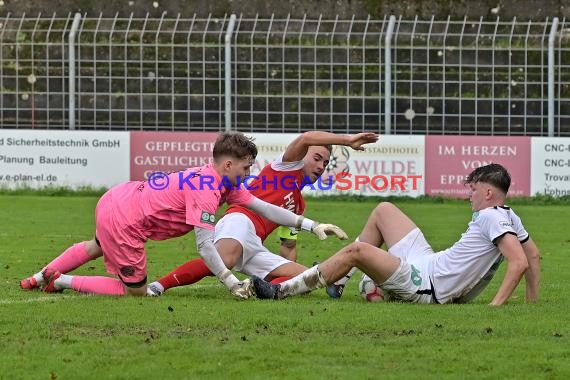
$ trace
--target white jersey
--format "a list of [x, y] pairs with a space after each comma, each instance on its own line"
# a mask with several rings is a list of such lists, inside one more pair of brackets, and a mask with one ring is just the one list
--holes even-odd
[[491, 207], [475, 212], [467, 230], [453, 246], [436, 254], [432, 263], [432, 281], [436, 296], [440, 303], [454, 302], [461, 303], [468, 302], [475, 298], [487, 285], [494, 275], [503, 258], [496, 244], [496, 239], [508, 233], [515, 234], [522, 243], [530, 238], [519, 217], [507, 206], [502, 207]]

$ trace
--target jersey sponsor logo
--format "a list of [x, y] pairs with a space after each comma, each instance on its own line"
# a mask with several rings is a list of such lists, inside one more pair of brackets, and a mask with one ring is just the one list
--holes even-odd
[[283, 197], [283, 203], [281, 207], [290, 211], [296, 213], [296, 203], [294, 197], [293, 192], [290, 192]]
[[422, 281], [422, 277], [420, 275], [421, 272], [416, 268], [412, 265], [411, 266], [412, 271], [411, 275], [411, 279], [414, 285], [418, 286], [421, 285]]
[[513, 223], [508, 221], [501, 221], [499, 222], [500, 226], [509, 228], [512, 227], [513, 227]]
[[201, 221], [204, 223], [214, 225], [215, 223], [215, 215], [210, 213], [206, 211], [202, 211], [201, 216]]

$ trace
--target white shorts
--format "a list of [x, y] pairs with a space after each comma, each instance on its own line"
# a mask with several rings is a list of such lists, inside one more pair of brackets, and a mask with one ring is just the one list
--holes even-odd
[[242, 245], [243, 255], [237, 262], [233, 269], [249, 276], [254, 275], [264, 280], [269, 273], [280, 266], [292, 262], [284, 258], [271, 252], [262, 244], [261, 240], [256, 234], [253, 222], [246, 216], [240, 213], [229, 213], [219, 220], [215, 227], [215, 233], [214, 242], [226, 238], [234, 239]]
[[385, 293], [385, 300], [398, 300], [419, 303], [433, 303], [437, 302], [433, 294], [433, 289], [430, 277], [431, 260], [435, 257], [433, 249], [429, 245], [419, 228], [415, 228], [393, 246], [389, 248], [389, 253], [400, 258], [400, 265], [390, 278], [379, 286]]

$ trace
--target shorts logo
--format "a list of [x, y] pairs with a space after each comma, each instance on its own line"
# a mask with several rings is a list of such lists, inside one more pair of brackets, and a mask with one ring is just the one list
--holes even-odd
[[421, 285], [422, 281], [422, 279], [420, 275], [418, 274], [422, 273], [416, 268], [412, 265], [411, 264], [412, 271], [411, 275], [411, 279], [414, 285], [418, 286]]
[[121, 275], [124, 277], [130, 277], [134, 275], [135, 273], [135, 268], [132, 266], [125, 266], [120, 268]]
[[201, 220], [204, 224], [205, 223], [213, 225], [215, 224], [215, 215], [213, 214], [211, 214], [205, 211], [202, 211], [201, 216]]

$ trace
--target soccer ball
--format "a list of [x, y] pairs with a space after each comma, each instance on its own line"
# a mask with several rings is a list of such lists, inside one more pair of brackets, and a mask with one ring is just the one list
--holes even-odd
[[384, 296], [382, 291], [371, 278], [366, 275], [363, 275], [360, 281], [358, 286], [359, 292], [361, 296], [365, 301], [370, 302], [380, 302], [384, 301]]

